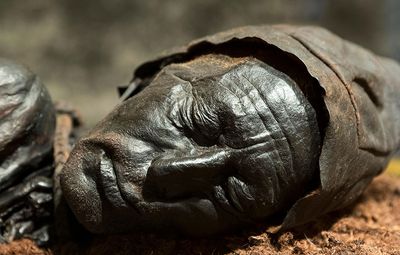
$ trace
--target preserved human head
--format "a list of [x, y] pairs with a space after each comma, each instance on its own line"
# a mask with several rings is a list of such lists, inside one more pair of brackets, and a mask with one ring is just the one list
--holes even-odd
[[259, 60], [251, 57], [236, 58], [223, 55], [214, 54], [202, 56], [186, 62], [167, 65], [153, 78], [144, 90], [120, 104], [87, 135], [78, 142], [64, 168], [61, 179], [65, 197], [78, 219], [85, 227], [94, 232], [120, 232], [138, 230], [157, 230], [168, 228], [196, 235], [209, 234], [229, 229], [246, 223], [264, 219], [288, 207], [304, 193], [304, 189], [317, 172], [320, 138], [316, 113], [300, 89], [290, 77]]

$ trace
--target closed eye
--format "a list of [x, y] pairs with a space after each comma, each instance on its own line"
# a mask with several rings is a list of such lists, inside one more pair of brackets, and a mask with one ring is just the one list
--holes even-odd
[[381, 101], [378, 96], [371, 87], [368, 81], [364, 78], [360, 77], [355, 77], [357, 78], [353, 79], [353, 83], [357, 84], [357, 85], [363, 89], [368, 96], [372, 102], [377, 108], [381, 108], [383, 107], [383, 103]]

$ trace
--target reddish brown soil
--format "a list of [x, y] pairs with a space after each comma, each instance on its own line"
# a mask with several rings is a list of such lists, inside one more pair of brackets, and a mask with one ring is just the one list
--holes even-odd
[[109, 254], [400, 254], [400, 177], [385, 174], [375, 179], [358, 202], [351, 208], [325, 216], [318, 220], [303, 227], [285, 233], [279, 236], [274, 235], [266, 228], [260, 228], [240, 234], [223, 236], [212, 239], [182, 239], [170, 237], [169, 238], [150, 235], [113, 236], [96, 238], [91, 243], [81, 247], [76, 244], [64, 244], [50, 251], [38, 249], [33, 243], [27, 240], [17, 241], [7, 245], [0, 245], [0, 254]]

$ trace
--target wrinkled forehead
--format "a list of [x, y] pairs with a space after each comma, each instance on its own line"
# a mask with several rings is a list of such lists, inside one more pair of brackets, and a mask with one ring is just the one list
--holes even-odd
[[183, 63], [171, 64], [167, 66], [158, 74], [154, 80], [160, 79], [166, 75], [172, 76], [176, 76], [181, 79], [185, 81], [192, 82], [209, 78], [216, 78], [220, 77], [233, 70], [240, 68], [243, 64], [247, 63], [251, 63], [255, 64], [259, 61], [254, 58], [250, 57], [246, 57], [236, 58], [218, 54], [204, 55], [196, 58], [190, 61]]
[[[236, 70], [251, 66], [255, 66], [260, 67], [261, 60], [250, 57], [235, 58], [224, 55], [213, 54], [211, 55], [205, 55], [184, 63], [177, 63], [171, 64], [165, 67], [157, 74], [153, 77], [148, 86], [142, 91], [118, 105], [103, 121], [98, 124], [94, 131], [114, 131], [131, 133], [140, 126], [147, 126], [155, 129], [160, 125], [164, 125], [170, 119], [174, 119], [180, 108], [185, 107], [190, 107], [190, 104], [193, 100], [193, 88], [214, 88], [209, 93], [197, 94], [203, 97], [224, 97], [224, 89], [218, 89], [222, 86], [219, 81], [225, 74], [237, 73]], [[276, 78], [280, 74], [272, 72], [263, 74]], [[260, 73], [250, 73], [249, 75], [257, 76]]]
[[[143, 90], [134, 96], [121, 103], [102, 121], [97, 126], [96, 130], [103, 129], [109, 126], [114, 131], [124, 126], [148, 125], [148, 123], [157, 122], [164, 118], [173, 113], [186, 102], [187, 104], [187, 99], [193, 97], [193, 87], [212, 87], [219, 88], [220, 85], [218, 80], [226, 74], [232, 73], [246, 65], [247, 67], [253, 65], [258, 66], [262, 62], [252, 57], [247, 57], [235, 58], [224, 55], [213, 54], [201, 56], [187, 62], [171, 64], [165, 67], [152, 78], [148, 86]], [[219, 96], [214, 94], [218, 94], [218, 88], [210, 93], [207, 96]], [[268, 73], [269, 76], [275, 76], [275, 73]], [[252, 75], [260, 75], [256, 73]]]

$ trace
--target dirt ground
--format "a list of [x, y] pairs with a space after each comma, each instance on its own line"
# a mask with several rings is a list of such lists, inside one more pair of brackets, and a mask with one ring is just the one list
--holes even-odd
[[233, 235], [227, 235], [212, 239], [185, 239], [169, 237], [163, 237], [152, 235], [141, 235], [98, 237], [86, 244], [81, 246], [71, 243], [60, 245], [54, 248], [45, 250], [37, 248], [30, 240], [20, 240], [7, 245], [0, 245], [0, 254], [94, 254], [98, 255], [105, 254], [400, 254], [400, 176], [386, 173], [374, 180], [364, 194], [353, 207], [327, 215], [309, 224], [278, 236], [273, 234], [265, 227], [259, 227]]

